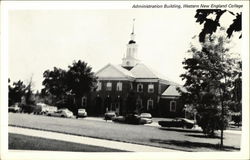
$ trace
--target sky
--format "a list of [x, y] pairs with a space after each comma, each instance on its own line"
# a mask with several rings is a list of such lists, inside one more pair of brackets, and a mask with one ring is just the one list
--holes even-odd
[[[13, 81], [21, 80], [27, 83], [32, 76], [34, 90], [38, 90], [42, 89], [43, 73], [47, 69], [51, 70], [55, 67], [66, 69], [72, 64], [74, 60], [81, 60], [86, 62], [92, 67], [95, 72], [109, 63], [116, 64], [121, 64], [123, 55], [126, 53], [126, 45], [130, 39], [130, 34], [132, 30], [133, 19], [135, 18], [135, 39], [138, 46], [138, 56], [141, 62], [149, 66], [176, 83], [184, 84], [179, 75], [185, 72], [182, 65], [182, 62], [186, 56], [193, 36], [198, 35], [203, 26], [195, 22], [195, 9], [183, 9], [181, 12], [177, 9], [139, 9], [135, 10], [131, 9], [85, 9], [77, 10], [13, 10], [9, 11], [8, 24], [9, 51], [8, 55], [9, 67], [9, 78]], [[225, 15], [224, 20], [224, 24], [228, 24], [232, 22], [232, 17]]]

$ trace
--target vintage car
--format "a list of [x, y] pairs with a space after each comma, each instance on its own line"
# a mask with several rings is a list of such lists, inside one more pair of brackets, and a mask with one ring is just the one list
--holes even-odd
[[78, 109], [77, 117], [87, 117], [87, 113], [85, 109]]
[[8, 107], [8, 112], [12, 112], [16, 113], [21, 111], [21, 109], [18, 104], [19, 103], [15, 103], [15, 104]]
[[73, 113], [69, 110], [65, 108], [61, 109], [60, 109], [56, 111], [52, 112], [48, 112], [47, 115], [48, 116], [63, 117], [69, 118], [73, 117]]
[[113, 111], [109, 111], [104, 114], [104, 119], [107, 120], [112, 120], [113, 117], [116, 117], [116, 113]]
[[193, 128], [195, 123], [194, 122], [194, 121], [184, 118], [177, 118], [175, 119], [171, 120], [173, 121], [159, 121], [158, 124], [163, 127], [174, 127], [189, 128], [189, 129]]
[[141, 118], [145, 118], [152, 119], [152, 115], [149, 113], [141, 113], [140, 116]]
[[144, 118], [137, 114], [133, 113], [131, 114], [127, 114], [126, 116], [122, 116], [114, 117], [113, 116], [112, 121], [117, 122], [131, 124], [147, 124], [152, 123], [152, 119], [148, 118]]
[[112, 117], [112, 121], [116, 122], [125, 123], [125, 117], [123, 116], [115, 116], [117, 117]]

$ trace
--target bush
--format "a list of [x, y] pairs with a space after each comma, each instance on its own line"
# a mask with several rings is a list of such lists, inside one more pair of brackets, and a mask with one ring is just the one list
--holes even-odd
[[34, 112], [35, 105], [22, 104], [20, 105], [22, 112], [26, 113], [30, 113], [29, 114], [33, 112]]
[[223, 124], [224, 124], [223, 130], [224, 128], [225, 130], [228, 125], [228, 119], [224, 117], [224, 123], [222, 123], [222, 119], [221, 114], [217, 111], [219, 110], [213, 109], [207, 109], [197, 115], [197, 123], [202, 129], [204, 134], [210, 137], [216, 136], [215, 135], [214, 131], [216, 130], [220, 130]]
[[232, 116], [232, 119], [235, 123], [235, 125], [236, 123], [239, 128], [240, 123], [242, 120], [242, 116], [240, 115], [236, 115]]

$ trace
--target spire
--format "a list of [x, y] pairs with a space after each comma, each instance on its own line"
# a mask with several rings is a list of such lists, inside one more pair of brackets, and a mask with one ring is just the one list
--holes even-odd
[[135, 19], [133, 19], [132, 31], [130, 35], [131, 38], [127, 45], [127, 49], [126, 54], [123, 58], [122, 61], [122, 67], [126, 68], [128, 70], [132, 69], [135, 65], [139, 63], [139, 60], [137, 58], [137, 47], [138, 47], [135, 40], [135, 34], [134, 29]]
[[130, 36], [132, 38], [130, 39], [129, 44], [133, 44], [137, 42], [135, 42], [135, 37], [134, 28], [135, 18], [133, 19], [132, 32]]
[[135, 17], [133, 20], [132, 33], [130, 34], [134, 34], [134, 29]]

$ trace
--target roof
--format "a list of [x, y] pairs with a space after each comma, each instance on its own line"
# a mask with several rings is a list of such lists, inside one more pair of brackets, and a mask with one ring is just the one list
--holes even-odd
[[129, 71], [134, 75], [135, 78], [156, 78], [157, 80], [158, 76], [154, 74], [152, 70], [150, 70], [147, 66], [142, 63], [140, 63], [136, 65]]
[[130, 70], [132, 74], [133, 74], [135, 78], [146, 79], [158, 79], [165, 82], [166, 83], [170, 85], [178, 85], [178, 84], [171, 81], [170, 80], [170, 79], [163, 75], [158, 72], [150, 67], [145, 65], [146, 64], [140, 63], [139, 63]]
[[172, 86], [172, 85], [168, 87], [162, 94], [162, 96], [180, 96], [180, 93], [177, 91], [176, 86]]
[[131, 72], [124, 68], [120, 65], [114, 65], [114, 67], [125, 75], [132, 77], [134, 77], [134, 76]]
[[132, 78], [134, 77], [133, 74], [119, 65], [115, 65], [108, 63], [110, 64], [108, 64], [104, 67], [98, 71], [97, 71], [95, 75], [99, 78]]
[[124, 68], [120, 65], [115, 65], [108, 63], [110, 64], [108, 64], [97, 72], [96, 73], [95, 75], [99, 78], [109, 79], [110, 78], [114, 79], [117, 78], [123, 78], [128, 79], [126, 78], [133, 79], [152, 79], [159, 80], [163, 83], [170, 85], [178, 86], [180, 85], [169, 80], [169, 78], [168, 78], [151, 68], [142, 63], [139, 63], [136, 65], [130, 70], [128, 70]]

